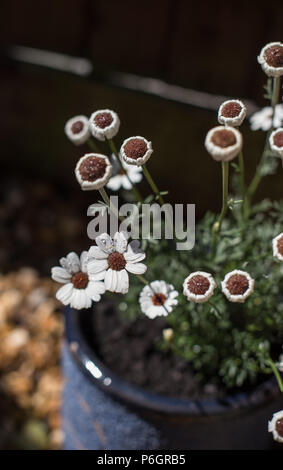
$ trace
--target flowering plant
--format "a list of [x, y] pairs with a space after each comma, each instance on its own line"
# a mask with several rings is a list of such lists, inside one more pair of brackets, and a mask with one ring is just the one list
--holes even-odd
[[[127, 137], [118, 152], [114, 140], [121, 124], [117, 113], [107, 109], [94, 112], [88, 121], [84, 116], [77, 116], [68, 121], [65, 128], [68, 138], [76, 145], [88, 143], [91, 151], [80, 158], [75, 169], [75, 175], [83, 190], [98, 190], [106, 207], [119, 218], [122, 227], [125, 219], [111, 202], [107, 191], [129, 190], [138, 210], [145, 203], [156, 202], [164, 208], [164, 218], [159, 222], [164, 235], [166, 222], [171, 220], [172, 239], [162, 238], [158, 241], [151, 236], [130, 241], [128, 233], [121, 228], [113, 234], [102, 233], [96, 237], [94, 245], [79, 257], [73, 252], [60, 260], [61, 267], [52, 268], [52, 279], [64, 284], [57, 293], [58, 299], [76, 309], [89, 308], [93, 302], [98, 302], [105, 291], [124, 295], [122, 302], [119, 296], [117, 306], [130, 322], [143, 314], [153, 321], [157, 317], [166, 317], [167, 327], [157, 347], [181, 356], [191, 363], [198, 378], [224, 384], [228, 388], [238, 387], [272, 373], [276, 376], [281, 392], [283, 392], [281, 351], [283, 332], [283, 300], [281, 291], [283, 275], [283, 202], [266, 200], [253, 204], [254, 195], [263, 177], [274, 173], [283, 154], [283, 127], [278, 127], [281, 92], [280, 79], [283, 74], [283, 43], [266, 44], [257, 58], [268, 78], [265, 95], [270, 101], [269, 113], [251, 117], [252, 129], [261, 127], [267, 131], [265, 147], [252, 179], [249, 183], [245, 178], [242, 134], [239, 128], [246, 116], [246, 105], [240, 100], [228, 100], [221, 104], [218, 114], [219, 125], [210, 129], [205, 138], [205, 146], [208, 152], [222, 167], [222, 210], [218, 216], [208, 211], [196, 228], [195, 238], [196, 243], [192, 251], [176, 249], [177, 231], [170, 218], [170, 211], [164, 203], [165, 192], [160, 192], [146, 165], [153, 154], [153, 144], [142, 136]], [[269, 427], [277, 440], [283, 440], [282, 416], [278, 417]], [[137, 186], [144, 175], [153, 192], [144, 199]], [[106, 143], [110, 147], [108, 156], [101, 149]]]

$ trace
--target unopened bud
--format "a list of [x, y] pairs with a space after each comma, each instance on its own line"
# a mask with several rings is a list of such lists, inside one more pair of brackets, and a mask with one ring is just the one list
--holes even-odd
[[166, 342], [170, 342], [173, 338], [174, 334], [174, 332], [172, 328], [167, 328], [165, 329], [164, 329], [162, 333], [163, 333], [163, 337]]

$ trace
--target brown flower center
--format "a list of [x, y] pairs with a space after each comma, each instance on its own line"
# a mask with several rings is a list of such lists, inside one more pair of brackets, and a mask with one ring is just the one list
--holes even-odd
[[152, 296], [152, 300], [153, 304], [157, 306], [161, 306], [165, 303], [166, 299], [166, 296], [162, 293], [156, 293], [156, 294]]
[[233, 118], [237, 117], [240, 113], [242, 109], [242, 106], [238, 103], [234, 101], [233, 101], [226, 103], [223, 107], [221, 113], [222, 116], [228, 118]]
[[106, 163], [105, 159], [100, 157], [95, 156], [91, 156], [87, 158], [80, 164], [79, 171], [83, 180], [88, 181], [94, 181], [104, 176], [106, 167]]
[[245, 276], [241, 274], [235, 274], [231, 276], [230, 277], [226, 285], [226, 286], [229, 291], [231, 295], [241, 295], [245, 293], [249, 286], [249, 282], [246, 276]]
[[222, 148], [225, 148], [234, 145], [236, 142], [236, 138], [233, 132], [229, 130], [225, 129], [221, 129], [223, 130], [218, 130], [213, 133], [212, 139], [211, 139], [214, 144]]
[[283, 131], [276, 133], [273, 138], [273, 141], [275, 145], [279, 148], [283, 147]]
[[73, 134], [77, 134], [81, 132], [82, 131], [84, 126], [82, 121], [77, 121], [73, 123], [71, 127], [71, 130]]
[[268, 65], [276, 68], [281, 67], [283, 67], [283, 47], [278, 45], [277, 46], [273, 46], [269, 48], [265, 51], [265, 58]]
[[283, 418], [276, 420], [275, 428], [280, 437], [283, 437]]
[[281, 236], [277, 241], [277, 246], [278, 252], [281, 253], [279, 254], [283, 256], [283, 236]]
[[104, 113], [97, 114], [95, 118], [95, 123], [99, 128], [104, 129], [109, 126], [110, 126], [113, 121], [113, 118], [111, 114], [107, 112], [102, 112]]
[[207, 291], [208, 290], [210, 285], [209, 281], [205, 276], [199, 275], [195, 275], [187, 283], [189, 291], [196, 295], [204, 295]]
[[146, 142], [142, 139], [134, 138], [127, 142], [128, 143], [124, 146], [124, 150], [127, 156], [128, 157], [135, 160], [144, 156], [147, 150], [147, 146]]
[[108, 257], [108, 267], [114, 270], [119, 271], [125, 268], [126, 262], [125, 258], [124, 257], [121, 253], [117, 252], [112, 252]]
[[83, 272], [78, 272], [72, 276], [72, 282], [75, 288], [78, 289], [84, 289], [87, 287], [89, 279], [87, 274]]

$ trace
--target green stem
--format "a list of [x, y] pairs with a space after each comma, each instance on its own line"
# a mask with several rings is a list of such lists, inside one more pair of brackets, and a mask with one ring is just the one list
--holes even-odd
[[127, 172], [124, 168], [118, 151], [114, 142], [113, 139], [107, 139], [108, 144], [110, 148], [110, 149], [115, 156], [120, 167], [120, 168], [126, 176], [128, 180], [132, 187], [132, 189], [138, 201], [143, 202], [143, 199], [139, 191], [131, 180]]
[[100, 194], [102, 198], [105, 203], [109, 208], [109, 209], [121, 222], [124, 220], [123, 217], [120, 216], [118, 211], [116, 207], [112, 204], [111, 203], [109, 198], [104, 188], [105, 187], [103, 187], [99, 189]]
[[241, 193], [242, 199], [244, 202], [245, 196], [245, 179], [244, 162], [243, 154], [242, 149], [239, 153], [239, 167], [240, 171], [241, 189]]
[[105, 187], [103, 187], [99, 189], [100, 194], [103, 200], [108, 207], [110, 207], [110, 200], [104, 188]]
[[249, 218], [248, 217], [250, 213], [251, 202], [252, 198], [258, 187], [263, 177], [261, 170], [265, 160], [267, 152], [269, 149], [269, 137], [273, 129], [273, 122], [274, 118], [275, 108], [279, 101], [280, 95], [280, 77], [273, 77], [273, 88], [271, 100], [272, 112], [273, 110], [272, 117], [272, 128], [268, 132], [266, 136], [265, 146], [254, 176], [248, 188], [246, 195], [246, 199], [244, 211], [245, 213], [245, 218]]
[[272, 95], [271, 104], [273, 111], [273, 119], [274, 117], [275, 108], [279, 101], [280, 95], [280, 77], [274, 77], [273, 82], [273, 91]]
[[149, 286], [150, 287], [149, 283], [142, 275], [138, 275], [138, 274], [136, 275], [139, 280], [144, 284]]
[[100, 153], [100, 151], [96, 143], [90, 138], [87, 141], [87, 142], [91, 150], [97, 153]]
[[215, 315], [217, 319], [220, 319], [221, 318], [221, 314], [218, 309], [214, 304], [212, 301], [208, 300], [207, 303], [212, 307], [214, 315]]
[[217, 221], [216, 222], [213, 226], [213, 232], [212, 245], [211, 250], [212, 256], [214, 256], [218, 239], [219, 234], [221, 229], [222, 223], [227, 211], [228, 205], [228, 197], [229, 175], [229, 162], [222, 162], [222, 209]]
[[145, 176], [155, 195], [158, 196], [159, 202], [159, 203], [162, 207], [164, 204], [165, 216], [165, 222], [166, 220], [166, 214], [167, 216], [167, 220], [169, 223], [172, 230], [173, 238], [177, 239], [176, 238], [176, 234], [174, 226], [171, 219], [170, 214], [169, 214], [163, 198], [160, 194], [158, 188], [150, 174], [150, 173], [145, 164], [143, 166], [142, 164], [142, 169]]
[[144, 175], [152, 189], [155, 195], [158, 196], [159, 201], [160, 199], [160, 204], [163, 205], [164, 205], [164, 200], [162, 196], [161, 196], [157, 186], [154, 181], [149, 172], [145, 164], [141, 166], [143, 167], [142, 168]]
[[283, 382], [280, 375], [278, 370], [275, 364], [270, 357], [267, 361], [267, 362], [270, 366], [275, 376], [278, 383], [279, 388], [281, 393], [283, 393]]
[[219, 217], [218, 224], [219, 222], [219, 227], [218, 231], [220, 231], [222, 223], [227, 211], [228, 203], [228, 195], [229, 175], [229, 162], [222, 162], [222, 174], [223, 184], [222, 205], [222, 210]]
[[263, 177], [261, 171], [263, 165], [266, 157], [266, 153], [269, 148], [269, 137], [271, 133], [271, 129], [267, 134], [266, 137], [265, 144], [261, 159], [258, 165], [254, 176], [249, 186], [246, 194], [245, 211], [245, 217], [247, 218], [249, 215], [252, 198], [258, 187]]

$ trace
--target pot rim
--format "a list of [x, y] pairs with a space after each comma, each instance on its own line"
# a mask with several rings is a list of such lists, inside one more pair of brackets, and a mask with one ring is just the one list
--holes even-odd
[[[271, 378], [247, 392], [241, 392], [221, 398], [190, 399], [178, 398], [157, 394], [143, 389], [120, 378], [111, 371], [97, 356], [94, 351], [89, 345], [81, 329], [79, 319], [81, 312], [69, 307], [65, 307], [65, 319], [66, 339], [68, 348], [72, 356], [85, 375], [96, 385], [105, 392], [110, 394], [121, 401], [136, 407], [165, 414], [172, 415], [198, 416], [227, 415], [246, 411], [259, 406], [271, 400], [279, 395], [277, 384], [274, 377]], [[93, 308], [88, 310], [93, 314]]]

